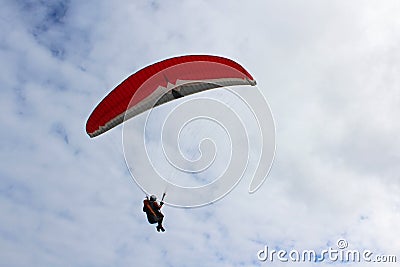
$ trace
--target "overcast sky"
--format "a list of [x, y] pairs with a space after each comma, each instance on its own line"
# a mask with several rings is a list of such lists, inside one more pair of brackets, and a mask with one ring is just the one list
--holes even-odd
[[[291, 250], [336, 248], [337, 239], [345, 238], [351, 249], [370, 250], [376, 254], [396, 255], [400, 262], [400, 16], [400, 2], [396, 0], [376, 1], [126, 1], [14, 1], [2, 0], [0, 12], [0, 227], [0, 266], [175, 266], [280, 266], [288, 263], [258, 261], [257, 252], [263, 248]], [[142, 67], [170, 57], [185, 54], [214, 54], [237, 60], [253, 75], [270, 106], [276, 123], [276, 157], [268, 178], [255, 194], [247, 194], [250, 177], [246, 178], [227, 196], [214, 204], [192, 210], [164, 206], [166, 232], [161, 234], [148, 224], [141, 209], [144, 194], [133, 180], [125, 163], [120, 126], [92, 140], [85, 134], [85, 123], [92, 110], [105, 95], [125, 78]], [[297, 264], [303, 266], [329, 266], [332, 262]], [[380, 264], [368, 263], [367, 266], [398, 266], [393, 263]], [[365, 263], [346, 263], [346, 266], [365, 266]]]

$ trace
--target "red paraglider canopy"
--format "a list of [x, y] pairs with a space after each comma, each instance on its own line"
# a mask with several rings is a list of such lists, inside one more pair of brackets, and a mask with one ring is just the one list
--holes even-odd
[[[103, 133], [123, 122], [126, 112], [129, 111], [131, 117], [155, 106], [172, 100], [177, 97], [170, 96], [162, 96], [171, 90], [166, 89], [172, 87], [180, 92], [180, 96], [184, 96], [206, 90], [223, 86], [236, 85], [255, 85], [256, 83], [252, 76], [239, 64], [229, 59], [223, 57], [207, 55], [187, 55], [164, 60], [146, 67], [138, 71], [130, 76], [109, 93], [98, 105], [91, 114], [86, 125], [86, 131], [90, 137], [94, 137]], [[161, 99], [155, 105], [154, 98], [157, 97]], [[159, 88], [165, 89], [161, 94]]]

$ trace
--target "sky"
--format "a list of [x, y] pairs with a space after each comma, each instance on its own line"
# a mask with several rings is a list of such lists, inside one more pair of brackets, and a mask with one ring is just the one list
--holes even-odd
[[[14, 1], [2, 0], [0, 12], [0, 197], [0, 266], [97, 266], [283, 266], [291, 263], [259, 260], [256, 253], [265, 248], [290, 251], [336, 249], [338, 240], [346, 240], [349, 249], [373, 251], [374, 255], [396, 255], [400, 262], [400, 137], [400, 74], [400, 4], [397, 0], [375, 1], [177, 1], [73, 1]], [[85, 123], [92, 110], [105, 95], [129, 75], [145, 66], [167, 58], [186, 54], [209, 54], [222, 56], [238, 61], [253, 75], [274, 116], [276, 136], [276, 152], [273, 165], [265, 183], [253, 195], [247, 192], [251, 177], [247, 176], [226, 196], [213, 204], [197, 208], [164, 207], [166, 233], [157, 233], [154, 226], [148, 224], [142, 209], [144, 194], [132, 178], [125, 160], [121, 126], [91, 140], [85, 132]], [[292, 263], [301, 266], [328, 266], [334, 265], [359, 266], [398, 266], [394, 263], [327, 262]]]

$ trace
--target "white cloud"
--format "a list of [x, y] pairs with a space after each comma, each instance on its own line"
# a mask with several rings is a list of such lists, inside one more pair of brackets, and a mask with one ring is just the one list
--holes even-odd
[[[148, 2], [144, 1], [60, 1], [49, 4], [32, 1], [10, 1], [3, 4], [0, 13], [0, 120], [2, 127], [0, 136], [0, 265], [9, 266], [242, 266], [258, 265], [256, 253], [266, 245], [283, 248], [322, 249], [344, 236], [353, 248], [367, 248], [378, 253], [395, 254], [399, 252], [398, 225], [400, 221], [399, 176], [399, 130], [398, 117], [400, 104], [399, 85], [399, 5], [397, 1], [356, 1], [348, 2], [292, 1], [239, 3], [203, 1]], [[85, 122], [92, 109], [106, 93], [131, 73], [146, 65], [165, 58], [186, 53], [204, 53], [222, 55], [239, 61], [252, 73], [271, 105], [277, 128], [277, 151], [275, 163], [265, 184], [255, 194], [247, 195], [248, 176], [226, 198], [212, 205], [196, 209], [165, 208], [167, 233], [158, 234], [152, 225], [148, 225], [141, 209], [143, 194], [130, 177], [124, 161], [121, 140], [121, 126], [102, 136], [90, 140], [85, 133]]]

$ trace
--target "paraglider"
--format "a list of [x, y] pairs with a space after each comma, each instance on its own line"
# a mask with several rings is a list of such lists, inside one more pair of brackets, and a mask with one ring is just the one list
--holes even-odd
[[164, 217], [160, 210], [164, 204], [163, 200], [165, 196], [165, 192], [159, 205], [157, 202], [157, 199], [155, 195], [151, 195], [149, 199], [146, 195], [146, 199], [143, 202], [143, 212], [145, 212], [149, 223], [152, 224], [158, 223], [156, 228], [159, 233], [160, 231], [164, 232], [165, 230], [162, 224]]
[[[207, 90], [228, 86], [243, 85], [255, 86], [256, 82], [250, 74], [241, 65], [234, 61], [223, 57], [208, 55], [187, 55], [167, 59], [153, 64], [141, 69], [127, 78], [114, 89], [98, 104], [89, 117], [86, 124], [86, 132], [92, 138], [100, 135], [117, 126], [127, 120], [147, 110], [170, 101]], [[165, 230], [162, 224], [164, 217], [160, 210], [164, 203], [164, 194], [159, 205], [154, 194], [149, 199], [147, 196], [143, 203], [143, 210], [146, 214], [149, 224], [157, 224], [156, 228], [158, 232]]]
[[88, 120], [86, 126], [86, 132], [92, 138], [101, 134], [122, 123], [124, 119], [128, 119], [154, 107], [185, 96], [207, 90], [225, 86], [242, 85], [256, 85], [256, 82], [250, 74], [240, 65], [234, 61], [223, 57], [207, 55], [187, 55], [164, 60], [146, 67], [138, 71], [130, 76], [109, 93], [98, 105], [93, 111]]

